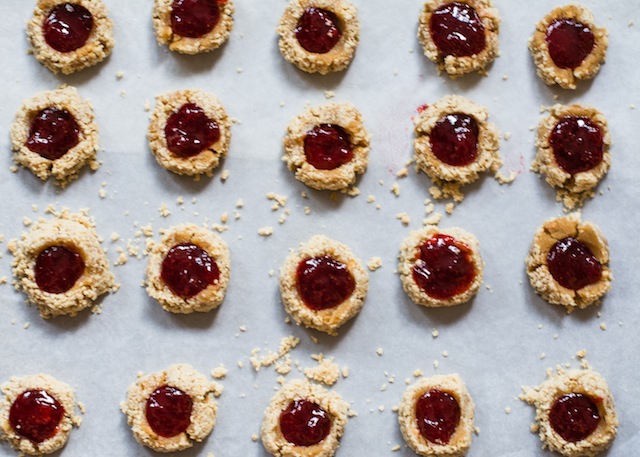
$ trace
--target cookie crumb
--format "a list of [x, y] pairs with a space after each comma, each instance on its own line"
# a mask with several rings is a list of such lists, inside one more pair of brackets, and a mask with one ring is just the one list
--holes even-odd
[[324, 90], [324, 95], [326, 99], [331, 99], [335, 97], [335, 92], [330, 90], [326, 90], [325, 92]]
[[382, 356], [384, 352], [383, 348], [380, 347], [376, 349], [376, 353], [378, 356]]
[[414, 370], [413, 375], [415, 377], [419, 377], [423, 376], [423, 372], [419, 369], [415, 369], [417, 370]]
[[395, 444], [391, 449], [392, 452], [396, 452], [400, 450], [401, 448], [402, 447], [398, 444]]
[[397, 197], [401, 196], [400, 195], [400, 187], [398, 183], [396, 182], [394, 182], [391, 187], [391, 192]]
[[225, 365], [221, 364], [219, 366], [211, 370], [211, 376], [216, 379], [224, 379], [229, 371], [223, 366]]
[[309, 379], [330, 386], [334, 385], [338, 380], [340, 376], [340, 370], [337, 364], [333, 362], [333, 358], [325, 358], [323, 354], [321, 353], [312, 355], [312, 358], [318, 362], [318, 366], [311, 368], [304, 368], [304, 375]]
[[601, 324], [600, 322], [600, 328], [602, 331], [606, 331], [607, 330], [607, 326], [606, 323], [602, 322]]
[[25, 330], [29, 328], [31, 324], [29, 323], [31, 322], [25, 322], [23, 326], [23, 330], [24, 328]]
[[454, 210], [454, 204], [452, 203], [447, 203], [445, 206], [445, 210], [447, 214], [452, 214]]
[[512, 410], [511, 407], [508, 406], [504, 408], [505, 415], [506, 414], [510, 414]]
[[438, 337], [439, 336], [439, 332], [438, 330], [434, 328], [432, 331], [432, 336], [434, 339]]
[[403, 178], [408, 176], [408, 169], [405, 167], [403, 167], [397, 172], [395, 176], [398, 178]]
[[225, 183], [228, 179], [230, 175], [230, 173], [228, 169], [224, 169], [226, 170], [223, 170], [220, 176], [220, 178], [221, 182]]
[[168, 207], [166, 203], [163, 202], [158, 209], [159, 212], [162, 217], [167, 217], [171, 215], [171, 212]]
[[517, 178], [518, 174], [518, 173], [510, 169], [508, 177], [500, 173], [496, 173], [495, 175], [495, 179], [497, 180], [499, 184], [503, 185], [504, 184], [509, 184], [513, 182]]
[[254, 433], [253, 435], [252, 433], [251, 439], [253, 442], [257, 442], [258, 440], [258, 435]]
[[271, 236], [273, 233], [273, 227], [269, 226], [266, 226], [259, 229], [258, 232], [259, 235], [265, 237]]
[[406, 213], [400, 213], [396, 214], [396, 219], [400, 220], [403, 225], [407, 226], [409, 225], [411, 221], [410, 216]]
[[368, 195], [367, 199], [367, 203], [371, 203], [375, 202], [375, 196], [370, 194], [371, 195]]
[[367, 265], [368, 269], [373, 272], [377, 270], [382, 267], [382, 259], [379, 257], [372, 257], [369, 261]]
[[122, 80], [124, 76], [124, 71], [121, 70], [116, 72], [116, 79], [118, 80]]

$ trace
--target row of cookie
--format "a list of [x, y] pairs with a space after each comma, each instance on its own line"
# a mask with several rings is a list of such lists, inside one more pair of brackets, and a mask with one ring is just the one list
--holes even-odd
[[[162, 371], [139, 377], [129, 389], [126, 401], [121, 405], [136, 440], [141, 444], [159, 452], [172, 452], [187, 449], [195, 442], [202, 442], [212, 432], [216, 422], [217, 404], [214, 398], [222, 394], [222, 386], [210, 381], [188, 364], [179, 364]], [[594, 455], [610, 447], [617, 433], [618, 421], [612, 394], [604, 378], [592, 370], [571, 370], [548, 379], [536, 389], [526, 388], [520, 398], [535, 407], [538, 433], [545, 446], [567, 457]], [[333, 456], [337, 450], [349, 418], [349, 405], [336, 393], [298, 378], [287, 383], [274, 396], [265, 411], [261, 429], [261, 441], [268, 452], [277, 457], [297, 457], [304, 455]], [[470, 448], [475, 427], [475, 406], [465, 384], [457, 374], [435, 376], [420, 380], [406, 389], [397, 411], [400, 429], [405, 441], [418, 455], [429, 457], [465, 455]], [[73, 426], [81, 419], [75, 416], [76, 402], [73, 388], [49, 375], [39, 375], [13, 378], [1, 387], [4, 397], [0, 405], [0, 427], [6, 440], [19, 452], [31, 455], [51, 454], [66, 444]]]

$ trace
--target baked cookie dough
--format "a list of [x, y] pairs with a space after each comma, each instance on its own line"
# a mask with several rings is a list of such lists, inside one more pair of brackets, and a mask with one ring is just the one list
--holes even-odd
[[565, 307], [569, 313], [578, 308], [582, 309], [599, 301], [610, 289], [613, 277], [609, 265], [609, 249], [607, 240], [597, 227], [589, 222], [581, 222], [578, 214], [571, 215], [546, 221], [536, 232], [526, 261], [527, 271], [532, 287], [547, 302]]
[[345, 70], [352, 60], [359, 42], [360, 25], [355, 6], [346, 0], [292, 0], [286, 8], [281, 18], [277, 31], [280, 36], [279, 47], [282, 54], [286, 60], [305, 72], [325, 74]]
[[0, 403], [0, 429], [2, 433], [2, 439], [8, 441], [12, 447], [22, 454], [39, 456], [45, 454], [50, 454], [64, 447], [74, 425], [79, 426], [82, 419], [74, 415], [76, 403], [74, 390], [67, 384], [45, 374], [39, 374], [22, 377], [14, 377], [8, 382], [2, 385], [1, 389], [4, 397]]
[[499, 152], [499, 133], [494, 124], [488, 122], [488, 109], [463, 97], [449, 95], [422, 110], [415, 122], [415, 135], [414, 146], [417, 169], [427, 174], [436, 185], [442, 189], [444, 196], [451, 196], [458, 202], [464, 197], [459, 190], [461, 186], [476, 181], [481, 173], [488, 170], [497, 173], [502, 164]]
[[207, 229], [191, 224], [182, 224], [164, 231], [161, 242], [153, 245], [149, 253], [147, 268], [147, 293], [158, 301], [165, 310], [173, 313], [186, 314], [197, 312], [208, 312], [218, 307], [224, 299], [230, 276], [229, 250], [226, 244], [219, 236]]
[[283, 142], [285, 152], [283, 160], [298, 180], [310, 187], [320, 190], [343, 190], [354, 184], [358, 175], [366, 171], [370, 146], [370, 135], [364, 126], [362, 114], [351, 103], [327, 103], [322, 105], [311, 107], [291, 120]]
[[492, 0], [428, 0], [424, 5], [423, 10], [419, 18], [418, 39], [424, 50], [425, 56], [437, 64], [438, 72], [445, 71], [453, 78], [471, 72], [482, 72], [499, 54], [499, 46], [498, 37], [501, 19], [497, 10], [493, 6]]
[[474, 427], [475, 406], [464, 383], [458, 374], [438, 375], [419, 381], [408, 387], [404, 394], [399, 407], [398, 416], [401, 432], [407, 444], [419, 455], [426, 457], [460, 457], [466, 454], [471, 444]]
[[480, 254], [478, 240], [474, 235], [460, 228], [441, 229], [434, 225], [429, 225], [419, 230], [414, 231], [401, 243], [398, 270], [403, 287], [408, 296], [417, 304], [428, 307], [445, 307], [465, 303], [475, 296], [482, 282], [483, 272], [483, 262]]
[[303, 325], [335, 336], [339, 327], [358, 314], [363, 306], [368, 289], [368, 275], [360, 259], [356, 258], [347, 246], [322, 235], [316, 235], [302, 245], [297, 252], [293, 251], [287, 258], [280, 272], [280, 291], [284, 307], [298, 325]]
[[70, 74], [99, 63], [109, 56], [114, 45], [112, 21], [108, 18], [108, 11], [102, 0], [38, 0], [32, 18], [27, 24], [27, 34], [32, 47], [32, 52], [38, 61], [54, 73]]
[[617, 433], [618, 421], [612, 394], [605, 379], [598, 373], [591, 370], [570, 370], [551, 377], [536, 388], [524, 388], [520, 399], [536, 408], [535, 425], [532, 430], [538, 433], [544, 447], [567, 457], [592, 457], [609, 448]]
[[227, 154], [231, 138], [231, 122], [223, 106], [215, 95], [199, 90], [182, 90], [166, 93], [156, 97], [156, 107], [152, 115], [148, 131], [149, 146], [159, 164], [168, 170], [178, 174], [198, 177], [203, 174], [211, 176], [213, 171]]
[[76, 88], [64, 85], [55, 90], [38, 93], [33, 98], [26, 100], [16, 114], [11, 130], [12, 149], [16, 152], [13, 157], [15, 162], [29, 169], [38, 177], [43, 180], [53, 177], [62, 188], [78, 177], [80, 169], [87, 164], [94, 171], [100, 166], [96, 158], [99, 139], [98, 130], [91, 103], [81, 98]]
[[531, 167], [533, 171], [544, 174], [548, 183], [557, 189], [558, 197], [570, 209], [582, 203], [588, 197], [594, 195], [594, 189], [609, 170], [611, 162], [611, 139], [606, 117], [597, 109], [584, 105], [562, 105], [556, 104], [549, 109], [549, 116], [543, 119], [539, 124], [536, 141], [537, 155]]
[[93, 305], [100, 295], [117, 290], [114, 276], [110, 270], [107, 258], [101, 246], [93, 221], [84, 215], [64, 211], [52, 220], [42, 219], [33, 224], [29, 232], [23, 234], [20, 240], [12, 241], [9, 248], [14, 256], [12, 263], [16, 289], [25, 293], [29, 301], [37, 306], [41, 316], [45, 319], [62, 315], [74, 316], [79, 312]]
[[269, 453], [276, 457], [333, 457], [339, 446], [339, 441], [344, 431], [347, 421], [348, 404], [336, 393], [304, 380], [297, 379], [289, 382], [274, 396], [265, 411], [261, 429], [261, 439], [264, 446]]
[[153, 13], [153, 23], [156, 36], [159, 45], [168, 45], [170, 50], [185, 54], [196, 54], [211, 51], [218, 48], [228, 39], [233, 27], [234, 4], [232, 0], [154, 0]]
[[565, 89], [576, 89], [576, 81], [590, 79], [596, 76], [605, 60], [608, 43], [608, 31], [604, 28], [597, 27], [591, 11], [582, 5], [573, 3], [555, 8], [536, 25], [536, 29], [529, 41], [529, 47], [535, 62], [538, 76], [548, 85], [556, 84]]
[[212, 431], [216, 422], [217, 406], [214, 397], [217, 387], [216, 383], [212, 382], [188, 364], [175, 364], [165, 370], [147, 375], [140, 374], [136, 382], [130, 386], [126, 401], [121, 404], [121, 409], [126, 415], [136, 440], [141, 444], [159, 452], [173, 452], [190, 448], [194, 442], [202, 442]]

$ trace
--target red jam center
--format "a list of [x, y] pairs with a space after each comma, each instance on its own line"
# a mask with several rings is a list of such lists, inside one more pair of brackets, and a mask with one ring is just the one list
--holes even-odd
[[297, 446], [311, 446], [319, 443], [326, 438], [330, 431], [331, 427], [331, 420], [328, 413], [321, 407], [317, 404], [304, 399], [300, 399], [292, 402], [287, 409], [281, 413], [279, 421], [281, 431], [287, 441]]
[[568, 237], [556, 243], [549, 251], [547, 257], [547, 265], [550, 272], [553, 277], [561, 286], [574, 290], [578, 290], [584, 287], [597, 282], [601, 279], [602, 273], [602, 267], [600, 263], [586, 245], [572, 237]]
[[304, 141], [304, 151], [308, 163], [320, 170], [333, 170], [351, 161], [353, 157], [353, 153], [349, 135], [341, 126], [330, 124], [321, 124], [316, 126], [306, 134]]
[[472, 283], [476, 275], [476, 270], [471, 258], [471, 249], [465, 244], [448, 235], [438, 234], [428, 240], [419, 247], [420, 252], [418, 261], [413, 269], [413, 277], [417, 284], [422, 289], [430, 296], [437, 299], [447, 299], [466, 291]]
[[36, 282], [39, 288], [46, 292], [56, 294], [63, 293], [71, 289], [84, 272], [85, 268], [85, 264], [81, 255], [71, 249], [61, 246], [52, 246], [45, 249], [37, 256], [34, 269]]
[[568, 442], [577, 442], [587, 438], [595, 431], [598, 426], [600, 419], [597, 406], [592, 398], [584, 394], [570, 393], [558, 398], [554, 403], [549, 414], [549, 420], [553, 430]]
[[564, 69], [574, 69], [580, 66], [593, 49], [595, 45], [595, 38], [589, 27], [572, 19], [557, 19], [548, 26], [546, 38], [550, 56], [557, 67]]
[[340, 29], [340, 21], [334, 13], [323, 9], [312, 7], [308, 7], [299, 20], [296, 28], [294, 32], [298, 41], [303, 48], [309, 52], [323, 54], [329, 52], [337, 44], [341, 37], [342, 33]]
[[486, 46], [485, 29], [475, 9], [466, 3], [458, 2], [453, 2], [442, 6], [432, 13], [430, 24], [430, 34], [441, 55], [459, 57], [465, 57], [475, 55], [483, 51]]
[[588, 117], [568, 116], [561, 118], [551, 133], [549, 140], [557, 163], [563, 170], [572, 175], [592, 169], [602, 162], [604, 149], [602, 129]]
[[170, 438], [185, 432], [190, 425], [193, 402], [190, 396], [184, 392], [176, 388], [168, 386], [162, 386], [154, 391], [148, 399], [146, 403], [145, 413], [147, 421], [154, 432], [163, 437]]
[[212, 31], [220, 19], [220, 12], [217, 0], [174, 0], [171, 15], [171, 23], [173, 32], [178, 35], [190, 38], [198, 38]]
[[165, 127], [165, 135], [168, 149], [173, 153], [181, 157], [192, 157], [209, 148], [220, 139], [220, 132], [219, 127], [216, 121], [208, 118], [202, 108], [192, 102], [184, 105], [176, 112], [170, 116]]
[[80, 128], [73, 115], [66, 110], [61, 110], [54, 108], [46, 108], [38, 113], [34, 118], [31, 123], [30, 129], [26, 144], [28, 149], [49, 160], [55, 160], [61, 157], [78, 144], [80, 140], [79, 136]]
[[355, 289], [355, 280], [346, 265], [327, 255], [322, 257], [309, 258], [299, 263], [297, 270], [297, 289], [303, 301], [310, 309], [318, 311], [332, 308], [337, 306], [349, 298]]
[[419, 398], [416, 404], [416, 416], [419, 430], [422, 436], [430, 442], [442, 445], [448, 444], [459, 423], [461, 414], [460, 406], [454, 397], [450, 394], [436, 389], [432, 389]]
[[177, 245], [170, 249], [163, 261], [161, 267], [161, 278], [174, 294], [186, 299], [194, 296], [218, 281], [220, 274], [219, 269], [216, 262], [211, 258], [207, 252], [194, 244], [187, 243]]
[[448, 165], [457, 166], [466, 166], [473, 162], [477, 156], [477, 148], [479, 128], [476, 120], [472, 117], [462, 113], [453, 113], [445, 116], [439, 120], [433, 128], [430, 135], [430, 142], [432, 151], [437, 158]]
[[52, 396], [44, 390], [30, 390], [24, 392], [18, 396], [11, 406], [9, 413], [9, 421], [14, 431], [19, 435], [26, 438], [35, 443], [41, 443], [51, 438], [57, 433], [59, 425], [64, 416], [65, 412], [64, 407]]
[[45, 20], [43, 26], [44, 37], [47, 44], [57, 51], [62, 53], [66, 53], [74, 51], [84, 46], [91, 33], [94, 23], [93, 17], [90, 11], [80, 5], [71, 3], [64, 3], [53, 8]]

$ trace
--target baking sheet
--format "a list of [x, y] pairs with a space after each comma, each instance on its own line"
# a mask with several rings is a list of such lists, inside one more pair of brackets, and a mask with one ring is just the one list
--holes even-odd
[[[539, 385], [547, 367], [569, 362], [576, 368], [575, 352], [586, 348], [588, 361], [606, 377], [615, 395], [621, 430], [608, 456], [633, 456], [640, 445], [640, 413], [635, 376], [640, 362], [637, 307], [638, 249], [635, 232], [640, 223], [637, 140], [639, 86], [637, 61], [640, 25], [629, 25], [637, 13], [638, 1], [583, 1], [611, 32], [608, 61], [596, 79], [571, 92], [545, 86], [536, 76], [526, 45], [535, 23], [558, 3], [552, 0], [529, 2], [495, 0], [504, 20], [500, 37], [502, 53], [485, 77], [471, 75], [453, 81], [437, 74], [434, 65], [424, 58], [415, 36], [420, 0], [356, 0], [362, 24], [361, 45], [348, 72], [323, 77], [303, 74], [280, 58], [274, 30], [286, 1], [237, 1], [236, 25], [228, 44], [213, 54], [193, 57], [174, 54], [156, 45], [150, 22], [152, 1], [106, 0], [115, 24], [116, 48], [107, 62], [72, 76], [53, 76], [26, 53], [24, 22], [30, 17], [33, 1], [5, 0], [0, 4], [1, 63], [0, 145], [4, 153], [0, 158], [1, 232], [9, 240], [25, 230], [22, 217], [39, 218], [48, 204], [74, 209], [90, 208], [113, 262], [141, 225], [152, 224], [154, 230], [184, 222], [218, 222], [222, 212], [230, 213], [229, 230], [222, 234], [231, 249], [232, 277], [226, 300], [217, 312], [179, 317], [163, 311], [139, 286], [144, 277], [145, 258], [114, 268], [121, 291], [102, 300], [103, 314], [43, 321], [10, 285], [0, 286], [0, 378], [45, 372], [73, 385], [87, 410], [81, 428], [73, 432], [64, 456], [146, 456], [154, 454], [136, 443], [118, 406], [138, 371], [150, 372], [184, 361], [207, 373], [222, 362], [229, 369], [215, 430], [209, 439], [180, 456], [268, 456], [261, 444], [251, 441], [276, 385], [276, 374], [271, 368], [254, 373], [247, 362], [253, 347], [276, 349], [280, 338], [292, 334], [303, 340], [292, 356], [303, 367], [314, 366], [309, 355], [322, 352], [350, 370], [350, 376], [334, 386], [359, 414], [349, 422], [338, 456], [386, 455], [399, 443], [398, 457], [415, 455], [404, 444], [391, 406], [398, 404], [408, 378], [419, 368], [426, 374], [460, 372], [474, 398], [480, 435], [475, 437], [469, 456], [543, 456], [538, 438], [528, 431], [534, 411], [516, 399], [522, 385]], [[485, 285], [471, 304], [440, 310], [424, 310], [407, 299], [394, 272], [399, 244], [409, 231], [421, 227], [429, 179], [414, 172], [399, 181], [400, 197], [389, 192], [396, 173], [412, 155], [412, 122], [417, 107], [451, 93], [461, 94], [489, 107], [492, 121], [512, 137], [501, 145], [506, 170], [523, 172], [511, 186], [501, 186], [488, 176], [466, 189], [467, 198], [440, 225], [462, 227], [478, 235], [486, 264]], [[583, 216], [599, 225], [610, 241], [614, 286], [601, 306], [569, 315], [539, 299], [529, 286], [523, 263], [534, 231], [545, 219], [563, 214], [551, 188], [527, 169], [534, 155], [533, 140], [541, 106], [561, 102], [591, 103], [607, 114], [614, 142], [612, 169], [599, 188], [603, 193], [587, 204]], [[72, 84], [93, 101], [100, 128], [103, 166], [94, 174], [86, 172], [63, 192], [23, 170], [13, 175], [8, 130], [22, 100], [63, 83]], [[384, 266], [372, 274], [364, 310], [334, 338], [286, 324], [275, 275], [289, 251], [318, 232], [347, 243], [363, 261], [380, 255]], [[362, 196], [330, 199], [328, 194], [307, 189], [281, 164], [281, 139], [290, 119], [310, 104], [326, 102], [324, 91], [335, 91], [335, 101], [352, 101], [363, 113], [373, 138], [369, 169], [358, 183]], [[145, 144], [148, 114], [143, 106], [159, 93], [184, 88], [199, 88], [216, 93], [239, 123], [234, 125], [230, 155], [214, 178], [194, 182], [159, 168]], [[286, 195], [291, 214], [282, 226], [265, 195], [270, 192]], [[0, 275], [12, 276], [5, 240]], [[265, 239], [256, 233], [262, 226], [274, 226], [274, 235]], [[237, 199], [245, 200], [240, 220], [232, 220]], [[406, 228], [394, 216], [404, 211], [412, 217]], [[172, 214], [164, 219], [157, 209], [165, 202]], [[0, 455], [15, 455], [7, 444], [0, 446]], [[125, 242], [110, 242], [112, 232], [118, 232]], [[225, 184], [219, 179], [223, 168], [231, 174]], [[367, 204], [367, 195], [374, 195], [377, 203]], [[303, 376], [295, 370], [287, 377]]]

